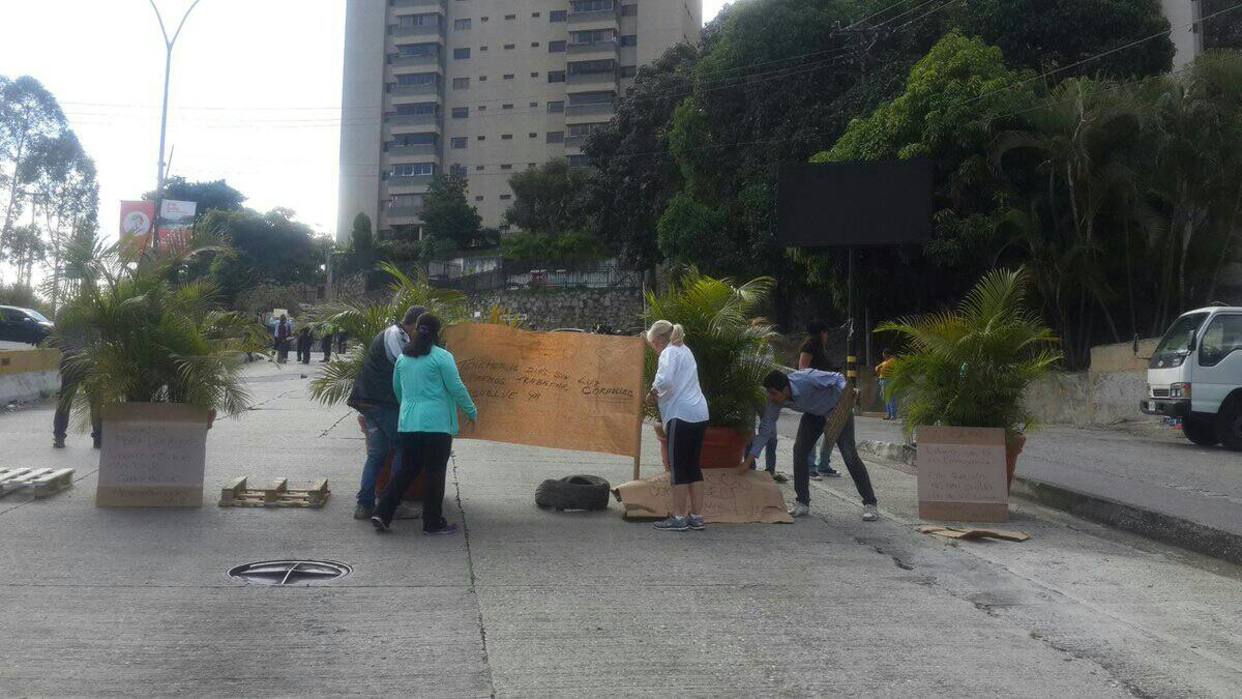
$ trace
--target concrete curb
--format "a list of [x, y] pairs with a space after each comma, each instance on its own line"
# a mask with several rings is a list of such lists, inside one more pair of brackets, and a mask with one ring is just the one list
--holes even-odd
[[[1011, 491], [1011, 495], [1033, 503], [1060, 510], [1084, 519], [1139, 535], [1153, 540], [1242, 565], [1242, 535], [1223, 531], [1185, 519], [1042, 481], [1016, 476]], [[887, 442], [862, 441], [857, 445], [860, 452], [881, 460], [908, 466], [913, 465], [915, 449], [906, 445]]]

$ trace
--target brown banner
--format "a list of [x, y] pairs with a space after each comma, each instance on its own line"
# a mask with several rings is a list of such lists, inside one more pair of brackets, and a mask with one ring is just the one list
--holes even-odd
[[463, 426], [461, 437], [537, 446], [635, 456], [639, 455], [644, 349], [640, 338], [605, 336], [581, 333], [536, 333], [500, 325], [462, 324], [446, 330], [446, 346], [455, 356], [464, 382], [479, 409], [478, 427], [472, 432]]

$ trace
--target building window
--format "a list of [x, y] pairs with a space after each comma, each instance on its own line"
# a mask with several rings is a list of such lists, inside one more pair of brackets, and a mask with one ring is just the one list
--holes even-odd
[[532, 78], [536, 78], [540, 77], [540, 73], [538, 72], [531, 72], [530, 77]]
[[510, 194], [503, 194], [499, 196], [499, 199], [503, 201], [508, 201], [512, 199], [512, 195]]
[[567, 159], [568, 165], [572, 168], [583, 168], [591, 166], [589, 156], [582, 154], [574, 154], [568, 156]]
[[432, 14], [403, 15], [398, 17], [398, 25], [402, 27], [429, 26], [439, 26], [439, 14], [432, 13]]
[[549, 71], [547, 74], [548, 83], [562, 83], [566, 81], [566, 76], [565, 71]]
[[637, 35], [622, 35], [619, 42], [620, 46], [625, 47], [633, 47], [637, 46]]
[[487, 110], [487, 106], [485, 105], [481, 105], [478, 107], [478, 111], [485, 111]]
[[488, 46], [485, 45], [480, 47], [480, 52], [486, 52], [489, 50]]
[[511, 80], [515, 78], [514, 74], [504, 74], [503, 79], [506, 80]]
[[569, 104], [573, 106], [593, 104], [601, 104], [614, 102], [615, 93], [611, 91], [596, 91], [592, 92], [574, 93], [569, 96]]
[[454, 21], [454, 30], [461, 31], [470, 30], [472, 25], [472, 20], [468, 18], [464, 19], [458, 19]]
[[550, 144], [564, 143], [564, 131], [549, 131], [546, 136], [546, 142]]
[[484, 171], [485, 167], [484, 165], [476, 165], [475, 170], [478, 171]]
[[396, 105], [395, 110], [396, 114], [401, 116], [418, 115], [433, 115], [438, 113], [438, 105], [433, 102], [423, 102], [425, 103], [404, 104]]
[[464, 119], [469, 117], [469, 107], [453, 107], [451, 114], [452, 118], [457, 119]]
[[407, 134], [394, 137], [394, 141], [386, 145], [386, 151], [390, 148], [397, 147], [421, 145], [435, 145], [437, 142], [437, 136], [433, 133], [422, 133], [420, 134]]
[[484, 141], [486, 140], [486, 136], [484, 135], [480, 135], [478, 136], [477, 137], [477, 141]]
[[635, 4], [630, 4], [626, 5], [621, 5], [621, 15], [627, 17], [632, 17], [638, 15], [638, 6]]
[[423, 201], [423, 195], [417, 194], [402, 194], [391, 196], [389, 200], [389, 208], [412, 209], [421, 208]]
[[467, 148], [468, 143], [468, 139], [465, 137], [453, 137], [451, 140], [451, 147], [454, 149], [463, 149]]
[[435, 167], [434, 163], [413, 163], [411, 164], [403, 164], [394, 166], [392, 173], [395, 177], [429, 176], [434, 174]]
[[532, 12], [532, 18], [537, 18], [541, 17], [541, 12], [535, 11], [537, 12]]
[[549, 101], [547, 104], [547, 113], [562, 113], [564, 110], [564, 101]]
[[512, 168], [512, 164], [502, 164], [500, 167], [501, 170], [511, 170]]
[[533, 42], [531, 42], [531, 47], [533, 48], [537, 48], [541, 46], [541, 43], [537, 41]]
[[572, 137], [585, 137], [607, 126], [607, 122], [596, 122], [598, 123], [574, 124], [569, 126], [569, 135]]
[[502, 109], [506, 110], [510, 110], [513, 109], [514, 105], [510, 103], [502, 105]]
[[488, 78], [487, 78], [486, 74], [478, 77], [479, 82], [486, 82]]
[[515, 20], [516, 18], [516, 14], [507, 14], [509, 15], [505, 15], [505, 20]]
[[550, 21], [554, 23], [567, 21], [567, 11], [563, 10], [552, 10], [549, 15]]
[[567, 42], [563, 40], [558, 40], [548, 42], [548, 51], [551, 53], [558, 53], [566, 51]]
[[436, 43], [419, 43], [417, 44], [405, 44], [397, 45], [398, 55], [403, 58], [410, 57], [439, 57], [439, 45]]
[[533, 101], [529, 103], [529, 108], [533, 109], [537, 108], [539, 104], [537, 101]]
[[601, 29], [597, 30], [575, 31], [570, 34], [575, 44], [594, 44], [609, 41], [615, 39], [615, 32], [611, 29]]
[[402, 74], [397, 76], [397, 85], [402, 86], [413, 86], [434, 85], [438, 83], [438, 73], [415, 73], [413, 74]]
[[453, 78], [452, 85], [454, 89], [468, 89], [470, 82], [470, 78], [466, 77]]
[[504, 134], [501, 136], [502, 140], [511, 140], [513, 139], [513, 135], [511, 134]]
[[455, 60], [469, 59], [471, 54], [471, 48], [456, 48], [453, 52], [453, 56]]
[[529, 134], [529, 138], [534, 139], [538, 138], [538, 133], [536, 132], [530, 132]]
[[503, 50], [514, 50], [515, 48], [515, 44], [505, 44], [503, 48], [505, 49]]
[[475, 197], [475, 201], [480, 202], [484, 201], [484, 196], [480, 195], [476, 195]]
[[464, 165], [460, 164], [454, 164], [450, 166], [450, 174], [454, 176], [461, 177], [466, 177], [466, 169]]
[[610, 59], [600, 59], [602, 60], [580, 61], [570, 63], [568, 67], [571, 74], [579, 75], [584, 74], [594, 74], [609, 73], [615, 71], [615, 62]]
[[485, 23], [489, 21], [489, 17], [487, 16], [483, 16], [479, 19], [481, 19], [481, 22]]
[[572, 8], [575, 12], [588, 12], [610, 10], [615, 7], [614, 0], [574, 0], [571, 4]]
[[630, 65], [632, 66], [621, 66], [619, 72], [621, 78], [635, 78], [637, 70], [637, 66]]

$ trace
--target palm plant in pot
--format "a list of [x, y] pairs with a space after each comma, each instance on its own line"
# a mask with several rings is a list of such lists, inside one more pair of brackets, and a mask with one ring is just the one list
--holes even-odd
[[879, 326], [875, 333], [893, 333], [904, 339], [907, 347], [889, 370], [886, 397], [901, 400], [907, 436], [921, 426], [942, 426], [1003, 428], [1006, 432], [1007, 478], [1012, 482], [1017, 460], [1025, 444], [1025, 433], [1034, 426], [1034, 419], [1022, 402], [1026, 388], [1045, 375], [1061, 357], [1058, 339], [1025, 304], [1030, 279], [1025, 271], [994, 270], [983, 277], [954, 310], [902, 319]]
[[[701, 459], [703, 468], [735, 468], [741, 460], [746, 445], [753, 433], [756, 416], [764, 401], [760, 382], [772, 366], [769, 340], [773, 335], [772, 326], [753, 316], [774, 287], [774, 280], [763, 276], [737, 286], [729, 279], [711, 278], [691, 268], [662, 294], [646, 293], [645, 324], [662, 319], [684, 326], [687, 345], [694, 354], [698, 367], [700, 384], [709, 407], [710, 419]], [[656, 354], [648, 349], [644, 380], [649, 384], [655, 378]], [[649, 406], [648, 417], [658, 417], [658, 413]], [[656, 429], [663, 443], [662, 430]]]
[[53, 342], [65, 352], [64, 375], [78, 385], [74, 405], [81, 413], [97, 408], [104, 417], [98, 505], [200, 506], [207, 431], [218, 414], [235, 415], [247, 409], [251, 400], [241, 374], [246, 353], [265, 352], [268, 343], [265, 329], [246, 316], [221, 310], [213, 284], [185, 279], [187, 265], [197, 254], [223, 248], [225, 241], [200, 234], [191, 243], [175, 244], [158, 251], [137, 248], [132, 242], [73, 251], [79, 279], [60, 315]]

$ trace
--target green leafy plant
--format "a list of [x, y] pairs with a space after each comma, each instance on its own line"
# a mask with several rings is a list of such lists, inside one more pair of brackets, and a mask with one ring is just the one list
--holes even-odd
[[907, 433], [922, 425], [1002, 428], [1014, 436], [1033, 426], [1033, 418], [1023, 405], [1023, 392], [1033, 382], [1045, 375], [1053, 364], [1061, 359], [1056, 336], [1025, 305], [1029, 278], [1025, 271], [995, 270], [985, 275], [961, 302], [956, 310], [903, 319], [881, 325], [875, 333], [894, 333], [906, 339], [909, 349], [900, 355], [889, 371], [886, 397], [902, 399]]
[[157, 252], [122, 243], [106, 247], [96, 245], [67, 253], [78, 280], [59, 316], [53, 343], [67, 352], [65, 371], [78, 376], [85, 391], [78, 392], [78, 409], [85, 410], [93, 400], [100, 408], [132, 402], [161, 402], [187, 404], [233, 416], [247, 409], [251, 400], [240, 373], [245, 354], [267, 351], [267, 330], [241, 314], [221, 310], [214, 285], [203, 281], [181, 282], [186, 267], [198, 254], [222, 249], [222, 242], [210, 236], [197, 236], [188, 244], [175, 244]]
[[459, 291], [432, 288], [424, 276], [412, 277], [391, 263], [382, 263], [378, 269], [390, 277], [388, 302], [368, 304], [344, 304], [341, 309], [324, 321], [359, 342], [351, 351], [330, 361], [311, 383], [311, 395], [325, 405], [341, 403], [348, 398], [356, 378], [361, 372], [370, 341], [383, 330], [399, 320], [411, 306], [422, 306], [439, 316], [447, 326], [467, 318], [468, 302], [466, 296]]
[[[645, 321], [649, 323], [662, 319], [684, 326], [686, 343], [696, 358], [701, 386], [709, 406], [710, 425], [746, 432], [752, 429], [756, 415], [764, 399], [760, 385], [764, 376], [771, 368], [769, 340], [774, 334], [771, 325], [753, 315], [770, 293], [775, 283], [770, 277], [759, 277], [737, 287], [730, 279], [711, 278], [691, 268], [663, 294], [647, 293]], [[654, 352], [648, 351], [645, 378], [648, 384], [654, 378], [656, 359]]]

